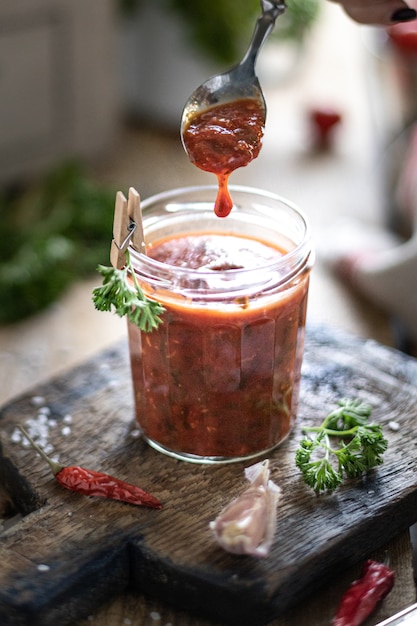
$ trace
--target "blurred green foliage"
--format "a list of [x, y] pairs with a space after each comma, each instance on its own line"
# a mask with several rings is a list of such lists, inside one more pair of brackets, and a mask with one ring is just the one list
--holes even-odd
[[318, 17], [320, 10], [321, 0], [287, 0], [287, 11], [277, 21], [274, 36], [282, 40], [293, 40], [302, 41]]
[[[233, 64], [237, 62], [247, 47], [257, 18], [261, 15], [260, 0], [150, 0], [153, 2], [159, 2], [164, 9], [174, 12], [181, 17], [186, 27], [186, 31], [192, 44], [209, 58], [221, 64]], [[277, 21], [274, 33], [275, 38], [301, 40], [314, 22], [319, 12], [320, 0], [287, 0], [287, 11]], [[137, 9], [145, 2], [149, 0], [119, 0], [119, 8], [126, 15]]]
[[0, 323], [10, 323], [24, 318], [37, 312], [56, 300], [74, 280], [95, 271], [98, 263], [108, 262], [112, 231], [114, 211], [114, 192], [93, 183], [84, 173], [80, 165], [76, 163], [68, 163], [58, 168], [43, 179], [39, 184], [19, 193], [4, 193], [0, 195]]

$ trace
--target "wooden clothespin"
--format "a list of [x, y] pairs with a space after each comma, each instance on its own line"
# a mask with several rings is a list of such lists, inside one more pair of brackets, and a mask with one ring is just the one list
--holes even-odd
[[110, 254], [110, 261], [114, 268], [121, 269], [125, 264], [126, 258], [125, 254], [129, 243], [139, 252], [146, 254], [142, 221], [142, 216], [140, 204], [140, 195], [132, 186], [129, 190], [128, 201], [121, 191], [118, 191], [116, 195], [114, 220], [113, 227], [113, 237]]

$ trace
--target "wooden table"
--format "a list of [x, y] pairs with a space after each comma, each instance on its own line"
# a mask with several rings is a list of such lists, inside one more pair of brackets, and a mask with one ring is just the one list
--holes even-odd
[[[120, 626], [130, 624], [134, 626], [214, 626], [220, 626], [220, 623], [199, 618], [181, 610], [177, 610], [155, 599], [131, 593], [123, 593], [115, 600], [106, 604], [88, 618], [77, 622], [77, 626]], [[369, 556], [382, 560], [388, 556], [391, 564], [396, 573], [395, 588], [367, 622], [365, 626], [373, 626], [415, 602], [416, 596], [411, 563], [411, 548], [408, 534], [406, 531], [382, 549]], [[269, 626], [329, 626], [339, 601], [344, 592], [352, 581], [358, 576], [360, 569], [359, 565], [341, 573], [333, 583], [312, 598], [305, 601], [297, 608], [289, 611], [271, 622]]]
[[[0, 419], [2, 450], [0, 464], [3, 510], [7, 504], [9, 517], [18, 511], [24, 516], [0, 535], [0, 622], [5, 626], [66, 624], [112, 626], [123, 625], [217, 626], [225, 615], [229, 624], [269, 623], [278, 626], [323, 626], [329, 623], [342, 594], [352, 580], [359, 575], [361, 563], [368, 557], [388, 559], [396, 574], [395, 588], [367, 624], [373, 625], [416, 601], [408, 527], [417, 520], [417, 483], [413, 477], [417, 454], [414, 433], [417, 420], [417, 361], [391, 349], [324, 328], [308, 328], [299, 418], [292, 436], [270, 456], [273, 479], [283, 488], [284, 496], [278, 513], [276, 538], [269, 558], [260, 561], [227, 555], [212, 541], [207, 522], [244, 487], [243, 463], [220, 467], [188, 465], [157, 453], [135, 436], [127, 346], [124, 342], [61, 377], [36, 388], [2, 408]], [[294, 453], [300, 434], [300, 422], [316, 421], [340, 396], [364, 396], [374, 407], [375, 420], [382, 422], [389, 444], [383, 465], [366, 478], [344, 486], [333, 495], [317, 498], [302, 482], [294, 466]], [[56, 483], [45, 464], [28, 449], [12, 441], [16, 424], [39, 418], [36, 403], [46, 406], [57, 425], [49, 425], [48, 439], [64, 464], [76, 463], [105, 471], [140, 485], [164, 501], [163, 511], [138, 508], [107, 500], [83, 497], [63, 490]], [[400, 426], [400, 431], [390, 430], [388, 425], [394, 419]]]

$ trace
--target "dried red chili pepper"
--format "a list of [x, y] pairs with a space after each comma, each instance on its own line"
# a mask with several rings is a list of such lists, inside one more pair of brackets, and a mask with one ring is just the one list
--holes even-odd
[[50, 459], [21, 426], [18, 427], [28, 440], [32, 446], [48, 464], [58, 483], [67, 489], [83, 495], [101, 497], [122, 501], [127, 503], [161, 509], [162, 505], [155, 497], [138, 487], [123, 481], [103, 472], [99, 472], [77, 466], [64, 466]]
[[367, 560], [364, 565], [361, 578], [353, 582], [344, 595], [339, 606], [336, 614], [332, 622], [332, 626], [360, 626], [369, 615], [373, 612], [377, 605], [391, 590], [394, 584], [394, 572], [382, 563], [371, 560]]

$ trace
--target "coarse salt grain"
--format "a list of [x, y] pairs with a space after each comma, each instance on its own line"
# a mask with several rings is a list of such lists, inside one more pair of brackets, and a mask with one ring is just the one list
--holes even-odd
[[159, 621], [161, 618], [160, 613], [156, 611], [152, 611], [150, 614], [151, 619], [155, 621]]
[[61, 429], [61, 433], [63, 436], [67, 436], [71, 434], [71, 428], [68, 426], [66, 426]]
[[390, 429], [390, 430], [395, 432], [399, 430], [400, 429], [400, 425], [398, 422], [394, 421], [390, 421], [388, 424], [388, 426]]
[[20, 431], [16, 428], [13, 432], [10, 438], [10, 441], [13, 443], [21, 443], [22, 439], [22, 435]]
[[42, 396], [33, 396], [31, 399], [31, 401], [32, 405], [37, 406], [43, 405], [45, 402], [45, 398]]
[[41, 406], [43, 407], [39, 408], [38, 413], [41, 415], [49, 416], [51, 414], [51, 410], [50, 407], [46, 406]]
[[71, 424], [73, 420], [72, 417], [72, 415], [68, 414], [63, 417], [63, 423], [67, 424]]
[[40, 572], [46, 572], [50, 570], [50, 566], [46, 564], [40, 564], [37, 566], [37, 570]]

